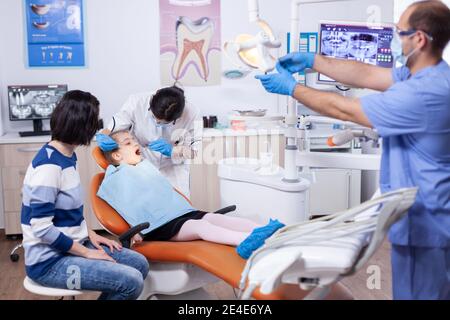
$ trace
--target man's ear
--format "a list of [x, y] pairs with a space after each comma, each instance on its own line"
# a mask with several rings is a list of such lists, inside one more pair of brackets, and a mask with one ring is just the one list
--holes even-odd
[[420, 47], [420, 49], [422, 49], [426, 48], [427, 44], [431, 43], [430, 42], [430, 41], [422, 31], [418, 31], [418, 44]]

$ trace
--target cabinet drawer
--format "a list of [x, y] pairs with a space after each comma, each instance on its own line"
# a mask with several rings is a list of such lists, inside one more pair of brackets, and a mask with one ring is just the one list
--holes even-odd
[[5, 231], [6, 235], [11, 235], [22, 234], [20, 215], [20, 212], [5, 212]]
[[21, 189], [4, 189], [4, 194], [3, 192], [4, 198], [4, 210], [8, 212], [12, 212], [21, 211], [22, 199], [22, 194]]
[[28, 167], [32, 160], [43, 145], [44, 144], [15, 144], [13, 145], [6, 145], [0, 146], [0, 163], [2, 167]]
[[10, 167], [8, 168], [2, 168], [2, 178], [3, 188], [6, 189], [22, 189], [25, 176], [26, 175], [27, 167]]

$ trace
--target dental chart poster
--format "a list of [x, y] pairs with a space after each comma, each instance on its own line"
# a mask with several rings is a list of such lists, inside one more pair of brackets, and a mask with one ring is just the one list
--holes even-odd
[[28, 53], [28, 61], [29, 67], [81, 67], [85, 66], [85, 51], [83, 23], [83, 0], [25, 0]]
[[199, 1], [193, 5], [191, 1], [173, 0], [160, 0], [160, 49], [161, 81], [163, 86], [169, 86], [178, 82], [184, 86], [208, 86], [221, 84], [221, 39], [220, 0]]

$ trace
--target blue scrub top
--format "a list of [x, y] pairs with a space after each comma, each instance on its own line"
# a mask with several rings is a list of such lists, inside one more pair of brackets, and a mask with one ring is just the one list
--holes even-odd
[[443, 60], [437, 65], [426, 68], [411, 76], [409, 69], [404, 67], [393, 70], [394, 85], [383, 93], [366, 96], [361, 99], [363, 109], [372, 124], [383, 138], [383, 149], [381, 173], [381, 191], [384, 193], [402, 188], [419, 187], [419, 192], [416, 201], [406, 217], [391, 227], [390, 240], [393, 244], [406, 246], [450, 248], [450, 66]]

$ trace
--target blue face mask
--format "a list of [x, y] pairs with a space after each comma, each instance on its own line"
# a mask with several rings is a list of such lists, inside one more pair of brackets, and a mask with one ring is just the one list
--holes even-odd
[[[397, 32], [394, 32], [394, 36], [392, 41], [391, 44], [391, 51], [395, 62], [397, 62], [404, 66], [406, 66], [408, 62], [408, 61], [418, 50], [418, 48], [412, 50], [408, 55], [404, 55], [403, 50], [402, 40]], [[415, 35], [413, 34], [408, 37]]]
[[156, 128], [167, 129], [167, 128], [171, 128], [174, 124], [175, 123], [164, 123], [158, 122], [153, 114], [152, 115], [152, 121]]

